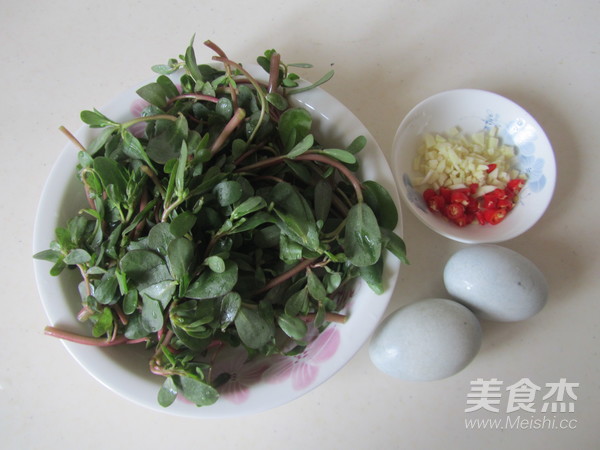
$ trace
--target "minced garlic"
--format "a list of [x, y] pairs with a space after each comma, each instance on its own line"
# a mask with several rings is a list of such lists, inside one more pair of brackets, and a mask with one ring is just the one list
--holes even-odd
[[413, 180], [413, 184], [417, 187], [430, 187], [436, 190], [443, 186], [454, 189], [468, 186], [474, 183], [478, 185], [482, 195], [498, 187], [503, 188], [511, 179], [522, 178], [522, 174], [513, 167], [516, 152], [515, 147], [503, 144], [497, 134], [497, 127], [482, 131], [468, 136], [455, 127], [448, 131], [446, 135], [436, 134], [425, 134], [413, 162], [413, 169], [417, 175]]

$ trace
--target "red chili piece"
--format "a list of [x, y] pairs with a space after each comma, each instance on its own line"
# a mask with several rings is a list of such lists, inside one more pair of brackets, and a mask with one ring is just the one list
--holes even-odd
[[[516, 197], [526, 183], [524, 179], [513, 179], [508, 182], [506, 188], [502, 189], [498, 188], [478, 198], [475, 197], [479, 187], [475, 182], [466, 188], [452, 189], [445, 187], [441, 187], [437, 191], [431, 188], [426, 189], [423, 193], [423, 198], [428, 208], [432, 211], [440, 214], [448, 220], [458, 226], [463, 227], [476, 221], [482, 225], [488, 224], [495, 225], [501, 222], [512, 209], [516, 202]], [[490, 171], [495, 169], [495, 164], [489, 164]]]

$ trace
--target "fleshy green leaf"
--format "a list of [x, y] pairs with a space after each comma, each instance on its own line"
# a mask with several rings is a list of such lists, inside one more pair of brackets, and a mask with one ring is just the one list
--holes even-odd
[[197, 379], [185, 376], [179, 377], [179, 382], [181, 386], [181, 391], [184, 397], [198, 406], [208, 406], [213, 404], [218, 400], [219, 396], [218, 391], [207, 383], [197, 380]]
[[406, 252], [406, 246], [404, 240], [399, 236], [392, 231], [384, 228], [381, 229], [382, 237], [382, 245], [389, 251], [399, 259], [402, 263], [406, 264], [410, 264]]
[[259, 349], [268, 343], [273, 337], [273, 327], [267, 323], [257, 310], [243, 307], [239, 311], [234, 322], [240, 338], [247, 347], [254, 349]]
[[277, 317], [277, 322], [281, 329], [291, 338], [299, 341], [303, 339], [306, 335], [307, 330], [307, 326], [305, 322], [299, 318], [290, 316], [286, 314], [282, 314]]
[[372, 209], [376, 216], [380, 226], [387, 229], [392, 230], [397, 226], [398, 220], [398, 212], [395, 203], [387, 190], [377, 182], [368, 180], [362, 183], [365, 201]]
[[220, 320], [221, 330], [224, 331], [235, 319], [239, 310], [240, 310], [242, 303], [241, 297], [238, 293], [234, 292], [230, 292], [224, 296], [221, 302], [219, 320]]
[[151, 104], [156, 106], [160, 108], [164, 108], [167, 104], [166, 93], [162, 86], [156, 82], [152, 82], [138, 89], [136, 92], [141, 98], [145, 100]]
[[107, 126], [116, 125], [116, 123], [111, 120], [99, 111], [95, 109], [92, 111], [86, 110], [81, 112], [80, 117], [83, 122], [87, 124], [92, 128], [104, 127]]
[[157, 283], [167, 280], [173, 280], [169, 271], [165, 260], [155, 253], [148, 250], [138, 249], [140, 250], [131, 250], [124, 255], [120, 262], [121, 269], [133, 283], [136, 288], [140, 290]]
[[347, 164], [355, 164], [357, 161], [354, 155], [346, 150], [336, 149], [323, 149], [321, 153]]
[[262, 197], [256, 196], [252, 196], [247, 199], [236, 207], [231, 214], [231, 219], [236, 220], [248, 214], [253, 213], [262, 209], [266, 207], [267, 205], [266, 201]]
[[273, 92], [266, 94], [266, 100], [276, 108], [281, 111], [287, 110], [288, 106], [288, 102], [286, 98], [279, 94], [274, 92]]
[[92, 330], [93, 337], [99, 337], [104, 335], [112, 331], [113, 327], [113, 321], [114, 321], [111, 309], [109, 308], [103, 308], [101, 313], [97, 316], [97, 320]]
[[215, 255], [207, 257], [204, 261], [204, 264], [208, 266], [212, 271], [218, 273], [222, 273], [224, 272], [226, 268], [225, 261], [219, 256]]
[[280, 118], [278, 128], [279, 136], [284, 144], [284, 148], [286, 152], [290, 151], [298, 143], [306, 137], [310, 133], [312, 125], [312, 118], [306, 109], [299, 108], [291, 108], [283, 113]]
[[189, 272], [194, 258], [194, 244], [188, 239], [181, 237], [179, 237], [170, 242], [167, 251], [167, 262], [171, 273], [176, 280], [181, 281], [187, 276], [189, 276]]
[[157, 399], [159, 404], [164, 407], [170, 406], [177, 398], [178, 390], [172, 376], [168, 376], [163, 383], [158, 393]]
[[145, 329], [151, 332], [156, 332], [160, 330], [163, 326], [164, 321], [160, 302], [159, 301], [149, 297], [146, 295], [142, 295], [143, 304], [141, 314], [142, 323]]
[[358, 203], [352, 207], [348, 213], [344, 239], [344, 244], [345, 252], [352, 264], [359, 267], [375, 264], [380, 257], [381, 251], [381, 232], [374, 213], [370, 207], [364, 203]]
[[190, 211], [184, 211], [172, 220], [169, 226], [169, 232], [175, 237], [182, 237], [192, 230], [197, 220], [197, 216]]
[[376, 294], [381, 295], [384, 291], [383, 280], [382, 275], [383, 277], [384, 261], [382, 256], [375, 264], [368, 266], [360, 267], [359, 272], [361, 277]]
[[287, 157], [293, 159], [309, 150], [313, 147], [314, 143], [314, 137], [312, 134], [308, 134], [301, 140], [288, 152]]
[[88, 262], [91, 260], [91, 256], [86, 250], [80, 249], [74, 249], [67, 254], [64, 258], [64, 263], [70, 265], [83, 264]]
[[206, 299], [219, 297], [224, 295], [231, 291], [237, 282], [238, 276], [238, 267], [235, 262], [228, 260], [225, 265], [225, 269], [221, 274], [208, 269], [201, 273], [197, 280], [190, 285], [185, 295], [190, 298], [199, 299]]
[[43, 260], [55, 263], [60, 259], [61, 259], [62, 255], [59, 251], [53, 250], [45, 250], [32, 255], [36, 259]]
[[219, 183], [214, 187], [213, 191], [217, 197], [218, 202], [222, 206], [227, 206], [232, 204], [238, 201], [241, 197], [243, 192], [241, 186], [239, 182], [234, 180], [226, 180]]

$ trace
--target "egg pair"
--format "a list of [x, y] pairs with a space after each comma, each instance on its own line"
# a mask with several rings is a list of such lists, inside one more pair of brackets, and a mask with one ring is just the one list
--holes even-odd
[[414, 381], [430, 381], [445, 378], [455, 374], [467, 366], [477, 354], [481, 346], [482, 332], [479, 319], [506, 322], [525, 320], [540, 311], [546, 303], [548, 288], [545, 278], [539, 269], [529, 260], [515, 251], [497, 245], [484, 244], [467, 247], [455, 253], [447, 262], [443, 273], [445, 288], [456, 301], [443, 298], [431, 298], [415, 302], [399, 309], [387, 317], [378, 328], [372, 338], [369, 349], [370, 358], [377, 368], [394, 377]]

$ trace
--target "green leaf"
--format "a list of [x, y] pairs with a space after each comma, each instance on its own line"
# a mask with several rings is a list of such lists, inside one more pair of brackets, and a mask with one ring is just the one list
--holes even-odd
[[152, 82], [138, 89], [136, 92], [141, 98], [145, 100], [151, 104], [156, 106], [162, 109], [167, 105], [166, 93], [162, 86], [158, 83]]
[[357, 154], [358, 153], [365, 147], [367, 142], [366, 137], [361, 135], [354, 139], [351, 143], [346, 149], [349, 152], [353, 154]]
[[174, 333], [184, 346], [194, 351], [200, 351], [205, 349], [211, 341], [208, 339], [200, 339], [193, 337], [189, 334], [182, 328], [174, 325], [173, 329]]
[[57, 276], [68, 266], [64, 263], [63, 259], [60, 259], [60, 260], [56, 262], [50, 270], [50, 272], [49, 272], [51, 276]]
[[53, 250], [44, 250], [42, 251], [37, 253], [33, 255], [33, 258], [41, 260], [43, 260], [55, 263], [59, 260], [61, 259], [62, 255], [59, 251]]
[[300, 244], [290, 239], [286, 234], [280, 233], [279, 252], [279, 258], [287, 264], [292, 264], [299, 261], [302, 257], [303, 253], [303, 248]]
[[273, 338], [274, 334], [273, 328], [260, 314], [258, 310], [242, 307], [239, 311], [234, 321], [235, 327], [242, 342], [248, 347], [254, 349], [258, 349], [264, 346]]
[[167, 262], [171, 273], [174, 278], [179, 281], [183, 280], [185, 277], [189, 277], [189, 271], [194, 259], [194, 244], [188, 239], [181, 237], [179, 237], [170, 242], [167, 251]]
[[291, 338], [299, 341], [305, 338], [307, 331], [307, 327], [306, 323], [302, 320], [296, 317], [290, 316], [286, 314], [282, 314], [277, 317], [277, 322], [282, 331]]
[[104, 147], [111, 137], [115, 132], [117, 128], [115, 127], [111, 127], [103, 130], [99, 135], [92, 139], [92, 141], [87, 145], [86, 152], [91, 156], [95, 155], [99, 151]]
[[324, 286], [319, 278], [312, 270], [308, 270], [307, 277], [307, 286], [309, 294], [316, 300], [325, 302], [329, 301], [326, 290]]
[[185, 295], [190, 298], [199, 299], [206, 299], [219, 297], [224, 295], [231, 291], [237, 282], [238, 276], [238, 265], [229, 259], [225, 264], [225, 270], [220, 274], [209, 269], [204, 271], [200, 275], [189, 287]]
[[314, 143], [314, 137], [312, 134], [308, 134], [289, 151], [287, 155], [288, 158], [293, 159], [309, 150], [313, 147]]
[[112, 304], [116, 300], [115, 295], [117, 292], [118, 285], [118, 281], [117, 277], [113, 274], [109, 273], [102, 278], [98, 283], [94, 291], [94, 296], [98, 302], [105, 305]]
[[215, 186], [213, 190], [217, 198], [217, 200], [221, 206], [227, 206], [232, 204], [238, 201], [241, 197], [243, 192], [241, 184], [237, 181], [233, 180], [225, 180], [227, 181], [222, 181]]
[[179, 92], [176, 86], [168, 76], [162, 75], [157, 78], [156, 82], [162, 87], [168, 98], [178, 96]]
[[[177, 237], [171, 230], [172, 223], [176, 221], [176, 218], [170, 223], [162, 222], [155, 225], [151, 228], [148, 234], [148, 247], [157, 251], [162, 255], [166, 255], [169, 243]], [[182, 229], [177, 224], [174, 229], [179, 233]], [[181, 236], [185, 234], [184, 232]]]
[[232, 101], [226, 97], [220, 97], [215, 107], [215, 112], [225, 120], [228, 121], [233, 115], [234, 110]]
[[138, 304], [138, 292], [135, 288], [127, 292], [124, 296], [123, 301], [123, 312], [127, 315], [131, 315], [136, 311]]
[[366, 181], [362, 183], [365, 202], [371, 207], [376, 216], [380, 226], [387, 229], [392, 230], [397, 226], [398, 220], [398, 212], [395, 203], [387, 190], [375, 181]]
[[145, 328], [142, 323], [141, 313], [134, 313], [128, 322], [124, 334], [126, 338], [134, 340], [146, 337], [150, 333]]
[[133, 159], [144, 161], [148, 166], [153, 167], [152, 163], [149, 158], [144, 148], [141, 143], [130, 131], [126, 130], [121, 131], [122, 146], [122, 150], [124, 154]]
[[164, 280], [150, 285], [143, 288], [140, 292], [140, 294], [146, 295], [156, 300], [160, 301], [163, 308], [167, 308], [168, 305], [172, 299], [177, 287], [177, 282], [173, 280]]
[[298, 143], [306, 137], [310, 133], [312, 125], [312, 118], [308, 112], [302, 108], [290, 108], [281, 115], [278, 126], [278, 133], [284, 145], [284, 151], [289, 152]]
[[140, 290], [157, 283], [168, 280], [173, 280], [165, 260], [154, 252], [147, 250], [140, 249], [138, 250], [132, 250], [126, 253], [120, 261], [120, 269], [125, 272], [129, 280], [133, 281], [133, 286]]
[[240, 308], [241, 308], [242, 302], [241, 296], [235, 292], [230, 292], [224, 296], [221, 302], [219, 318], [221, 329], [224, 332], [227, 327], [234, 321]]
[[360, 267], [359, 272], [361, 277], [376, 294], [381, 295], [384, 291], [383, 278], [384, 260], [383, 255], [375, 264], [368, 266]]
[[286, 314], [291, 316], [295, 316], [299, 314], [307, 314], [309, 306], [309, 300], [308, 289], [309, 288], [305, 287], [291, 296], [289, 298], [286, 302], [284, 310]]
[[128, 177], [126, 169], [116, 161], [102, 156], [94, 158], [94, 164], [93, 166], [101, 181], [104, 188], [109, 192], [109, 186], [113, 186], [113, 196], [115, 201], [123, 201], [126, 196]]
[[91, 256], [86, 250], [80, 249], [74, 249], [67, 254], [64, 258], [64, 263], [70, 265], [83, 264], [88, 262], [91, 260]]
[[288, 107], [289, 105], [287, 99], [281, 95], [275, 92], [271, 92], [266, 95], [266, 100], [276, 108], [281, 111], [285, 111]]
[[187, 164], [188, 150], [187, 145], [185, 140], [182, 140], [177, 167], [175, 182], [175, 189], [177, 197], [184, 197], [185, 181], [185, 173]]
[[325, 83], [330, 80], [333, 76], [335, 71], [331, 70], [328, 72], [316, 82], [308, 86], [288, 91], [288, 94], [291, 95], [307, 91], [319, 86]]
[[325, 221], [328, 217], [331, 206], [333, 194], [332, 190], [331, 185], [327, 180], [323, 179], [319, 179], [315, 187], [314, 199], [315, 219]]
[[383, 228], [381, 229], [382, 237], [382, 245], [389, 251], [397, 257], [402, 263], [406, 264], [410, 264], [407, 258], [406, 250], [406, 246], [404, 240], [400, 236], [396, 235], [393, 231]]
[[175, 237], [182, 237], [192, 230], [197, 220], [197, 216], [190, 211], [184, 211], [172, 220], [169, 226], [169, 232]]
[[275, 212], [279, 219], [278, 225], [285, 234], [292, 239], [306, 247], [313, 250], [317, 250], [320, 244], [317, 226], [312, 211], [305, 198], [289, 183], [278, 183], [271, 191], [271, 199], [275, 206]]
[[218, 391], [208, 384], [197, 379], [186, 376], [180, 376], [179, 381], [182, 393], [184, 397], [198, 406], [208, 406], [213, 404], [218, 400], [219, 396]]
[[187, 120], [183, 115], [180, 115], [175, 122], [164, 120], [156, 122], [165, 122], [158, 134], [149, 139], [147, 146], [146, 151], [151, 160], [160, 164], [164, 164], [171, 160], [179, 157], [183, 140], [186, 139], [189, 131]]
[[204, 261], [203, 264], [207, 265], [212, 271], [218, 273], [222, 273], [224, 272], [226, 268], [225, 261], [219, 256], [215, 255], [207, 257]]
[[195, 53], [193, 46], [194, 38], [192, 38], [190, 43], [186, 50], [184, 59], [187, 70], [196, 83], [204, 82], [203, 76], [199, 68], [196, 60]]
[[342, 279], [342, 274], [338, 272], [329, 272], [325, 274], [323, 280], [323, 284], [325, 285], [327, 293], [330, 294], [334, 292], [341, 285]]
[[104, 335], [112, 331], [113, 327], [113, 321], [114, 321], [112, 312], [110, 308], [105, 307], [99, 315], [98, 314], [97, 320], [92, 330], [93, 337], [99, 337]]
[[242, 217], [260, 210], [266, 207], [267, 205], [266, 201], [262, 197], [258, 196], [252, 196], [247, 199], [237, 206], [232, 212], [230, 216], [232, 220], [236, 220]]
[[143, 304], [141, 314], [142, 324], [147, 331], [152, 332], [156, 332], [160, 330], [163, 326], [164, 320], [160, 302], [146, 295], [142, 295]]
[[325, 155], [340, 161], [346, 164], [355, 164], [357, 161], [354, 155], [346, 150], [336, 149], [325, 149], [319, 152]]
[[345, 252], [350, 262], [357, 267], [368, 266], [376, 263], [380, 257], [381, 251], [381, 232], [374, 213], [370, 207], [364, 203], [358, 203], [351, 208], [348, 214], [345, 230], [344, 243]]
[[177, 398], [178, 390], [172, 376], [168, 376], [163, 383], [158, 393], [157, 399], [159, 404], [164, 407], [170, 406]]
[[83, 122], [87, 124], [92, 128], [96, 128], [114, 125], [118, 125], [116, 123], [97, 110], [95, 109], [92, 111], [86, 110], [81, 112], [80, 117]]

